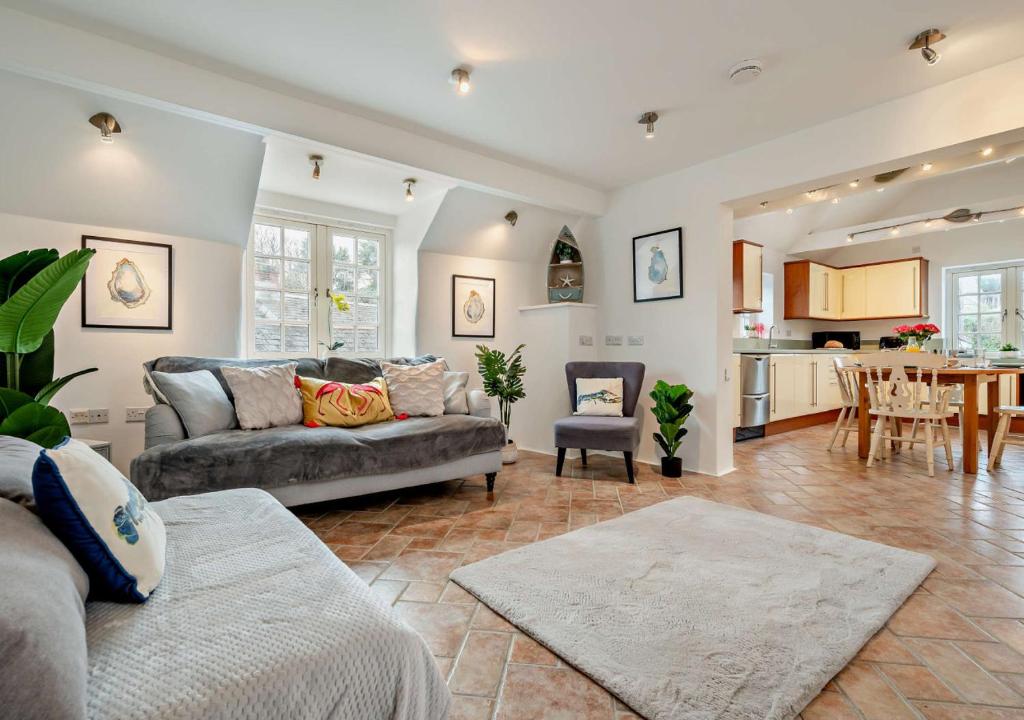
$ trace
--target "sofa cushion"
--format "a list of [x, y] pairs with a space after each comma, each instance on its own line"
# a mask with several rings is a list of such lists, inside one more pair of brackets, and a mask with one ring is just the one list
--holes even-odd
[[469, 414], [470, 411], [468, 401], [467, 386], [469, 378], [469, 372], [444, 372], [443, 378], [444, 414]]
[[387, 385], [390, 402], [395, 415], [416, 416], [438, 416], [444, 414], [444, 360], [439, 360], [432, 363], [412, 366], [382, 362], [383, 375]]
[[367, 383], [356, 384], [333, 381], [326, 381], [296, 376], [296, 383], [302, 399], [303, 421], [307, 427], [355, 427], [392, 420], [394, 416], [389, 402], [386, 384], [382, 378], [377, 378]]
[[284, 365], [246, 368], [225, 367], [221, 369], [224, 376], [233, 393], [235, 410], [241, 429], [254, 430], [301, 423], [303, 419], [302, 402], [295, 385], [297, 363], [291, 362]]
[[189, 436], [195, 437], [238, 427], [238, 423], [233, 405], [215, 377], [208, 369], [188, 372], [172, 373], [153, 371], [151, 377], [159, 390], [178, 414]]
[[467, 456], [500, 450], [504, 443], [504, 428], [497, 419], [463, 415], [444, 415], [380, 423], [356, 428], [309, 428], [299, 425], [247, 432], [236, 429], [146, 450], [132, 461], [132, 480], [149, 499], [159, 499], [214, 490], [248, 487], [273, 488], [299, 483], [309, 483], [403, 471], [436, 466]]
[[166, 524], [168, 540], [168, 571], [159, 591], [142, 607], [90, 601], [87, 611], [89, 654], [88, 713], [91, 718], [274, 720], [281, 718], [445, 719], [450, 699], [443, 679], [425, 643], [362, 580], [340, 562], [302, 523], [270, 496], [258, 490], [238, 490], [153, 503]]
[[[143, 367], [147, 376], [154, 371], [170, 373], [204, 370], [211, 371], [222, 387], [230, 400], [234, 403], [234, 398], [221, 370], [222, 367], [263, 367], [286, 364], [293, 361], [297, 364], [296, 373], [305, 377], [324, 378], [324, 363], [316, 358], [299, 358], [294, 360], [221, 358], [192, 357], [188, 356], [164, 356], [144, 363]], [[158, 394], [147, 379], [149, 389], [160, 402], [169, 402]]]
[[4, 458], [0, 466], [0, 498], [14, 502], [31, 509], [35, 506], [32, 489], [32, 474], [34, 465], [41, 449], [39, 445], [25, 439], [9, 436], [0, 436], [0, 457]]
[[62, 543], [46, 528], [41, 519], [27, 509], [7, 500], [0, 499], [0, 650], [0, 716], [12, 718], [60, 718], [64, 720], [84, 720], [86, 714], [87, 656], [83, 601], [89, 590], [88, 577]]
[[[353, 358], [330, 356], [325, 362], [324, 375], [330, 380], [349, 383], [365, 383], [382, 376], [381, 360], [370, 358]], [[429, 354], [415, 357], [401, 357], [386, 359], [385, 362], [404, 365], [418, 365], [436, 361], [437, 357]], [[299, 375], [307, 376], [300, 367], [298, 371]]]
[[578, 448], [615, 451], [633, 451], [639, 446], [642, 427], [642, 417], [632, 417], [572, 416], [560, 419], [554, 423], [555, 446], [563, 448]]

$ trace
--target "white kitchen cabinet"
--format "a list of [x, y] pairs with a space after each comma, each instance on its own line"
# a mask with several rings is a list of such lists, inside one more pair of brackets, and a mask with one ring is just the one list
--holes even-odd
[[891, 318], [920, 316], [924, 314], [922, 310], [922, 261], [915, 259], [911, 260], [870, 265], [866, 267], [865, 292], [865, 312], [867, 318]]
[[787, 262], [784, 266], [784, 319], [853, 320], [901, 318], [918, 318], [927, 316], [927, 300], [928, 262], [922, 258], [909, 259], [844, 268], [832, 267], [806, 260]]
[[797, 355], [773, 354], [771, 358], [769, 379], [771, 396], [770, 417], [771, 421], [783, 420], [797, 415], [796, 406], [796, 385]]
[[840, 319], [854, 319], [866, 317], [866, 266], [841, 269], [842, 297], [840, 307]]
[[[816, 371], [817, 389], [816, 412], [821, 412], [838, 409], [842, 406], [842, 398], [833, 360], [837, 356], [831, 355], [818, 356]], [[849, 360], [851, 356], [839, 356], [844, 360]]]

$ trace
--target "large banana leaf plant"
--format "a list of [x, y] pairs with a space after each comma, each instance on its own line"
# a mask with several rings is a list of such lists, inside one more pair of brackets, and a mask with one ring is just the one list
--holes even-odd
[[96, 370], [91, 368], [58, 378], [53, 377], [54, 355], [54, 325], [61, 309], [80, 282], [95, 251], [90, 249], [76, 250], [62, 257], [53, 248], [21, 252], [0, 260], [0, 351], [5, 356], [0, 372], [0, 434], [25, 438], [45, 447], [53, 447], [71, 432], [65, 415], [49, 404], [58, 391], [74, 378]]
[[526, 344], [519, 344], [508, 357], [501, 351], [491, 349], [482, 344], [477, 346], [475, 355], [478, 362], [478, 371], [481, 376], [484, 390], [489, 397], [498, 397], [500, 419], [508, 432], [511, 418], [511, 406], [518, 400], [526, 397], [522, 378], [526, 371], [521, 355]]

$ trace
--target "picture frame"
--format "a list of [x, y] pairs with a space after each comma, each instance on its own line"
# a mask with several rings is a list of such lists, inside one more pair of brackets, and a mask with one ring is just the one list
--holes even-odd
[[670, 229], [633, 237], [633, 302], [647, 302], [683, 298], [683, 250], [682, 227]]
[[452, 274], [452, 336], [470, 338], [495, 338], [495, 310], [496, 282], [494, 278]]
[[173, 326], [173, 247], [167, 244], [87, 235], [82, 235], [81, 247], [97, 250], [81, 282], [82, 328], [132, 329], [137, 330], [171, 330]]

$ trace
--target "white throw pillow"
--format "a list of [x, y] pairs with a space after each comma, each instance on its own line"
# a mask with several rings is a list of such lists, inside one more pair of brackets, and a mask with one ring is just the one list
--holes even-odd
[[279, 365], [245, 368], [226, 366], [220, 368], [234, 397], [235, 412], [241, 429], [249, 430], [298, 424], [303, 421], [302, 401], [295, 384], [296, 362]]
[[143, 603], [158, 585], [164, 572], [166, 544], [166, 531], [162, 520], [151, 508], [143, 496], [113, 465], [83, 442], [69, 438], [53, 450], [42, 450], [34, 466], [32, 482], [37, 511], [51, 531], [64, 543], [90, 577], [90, 597], [125, 602]]
[[451, 372], [447, 371], [443, 373], [444, 385], [443, 393], [444, 397], [444, 414], [469, 414], [468, 398], [466, 389], [468, 384], [469, 372]]
[[578, 378], [576, 382], [577, 408], [575, 415], [605, 416], [623, 417], [623, 382], [622, 378]]
[[417, 365], [404, 365], [381, 362], [381, 366], [388, 389], [388, 395], [395, 415], [422, 416], [443, 416], [445, 409], [444, 384], [445, 360], [439, 360], [435, 362]]

